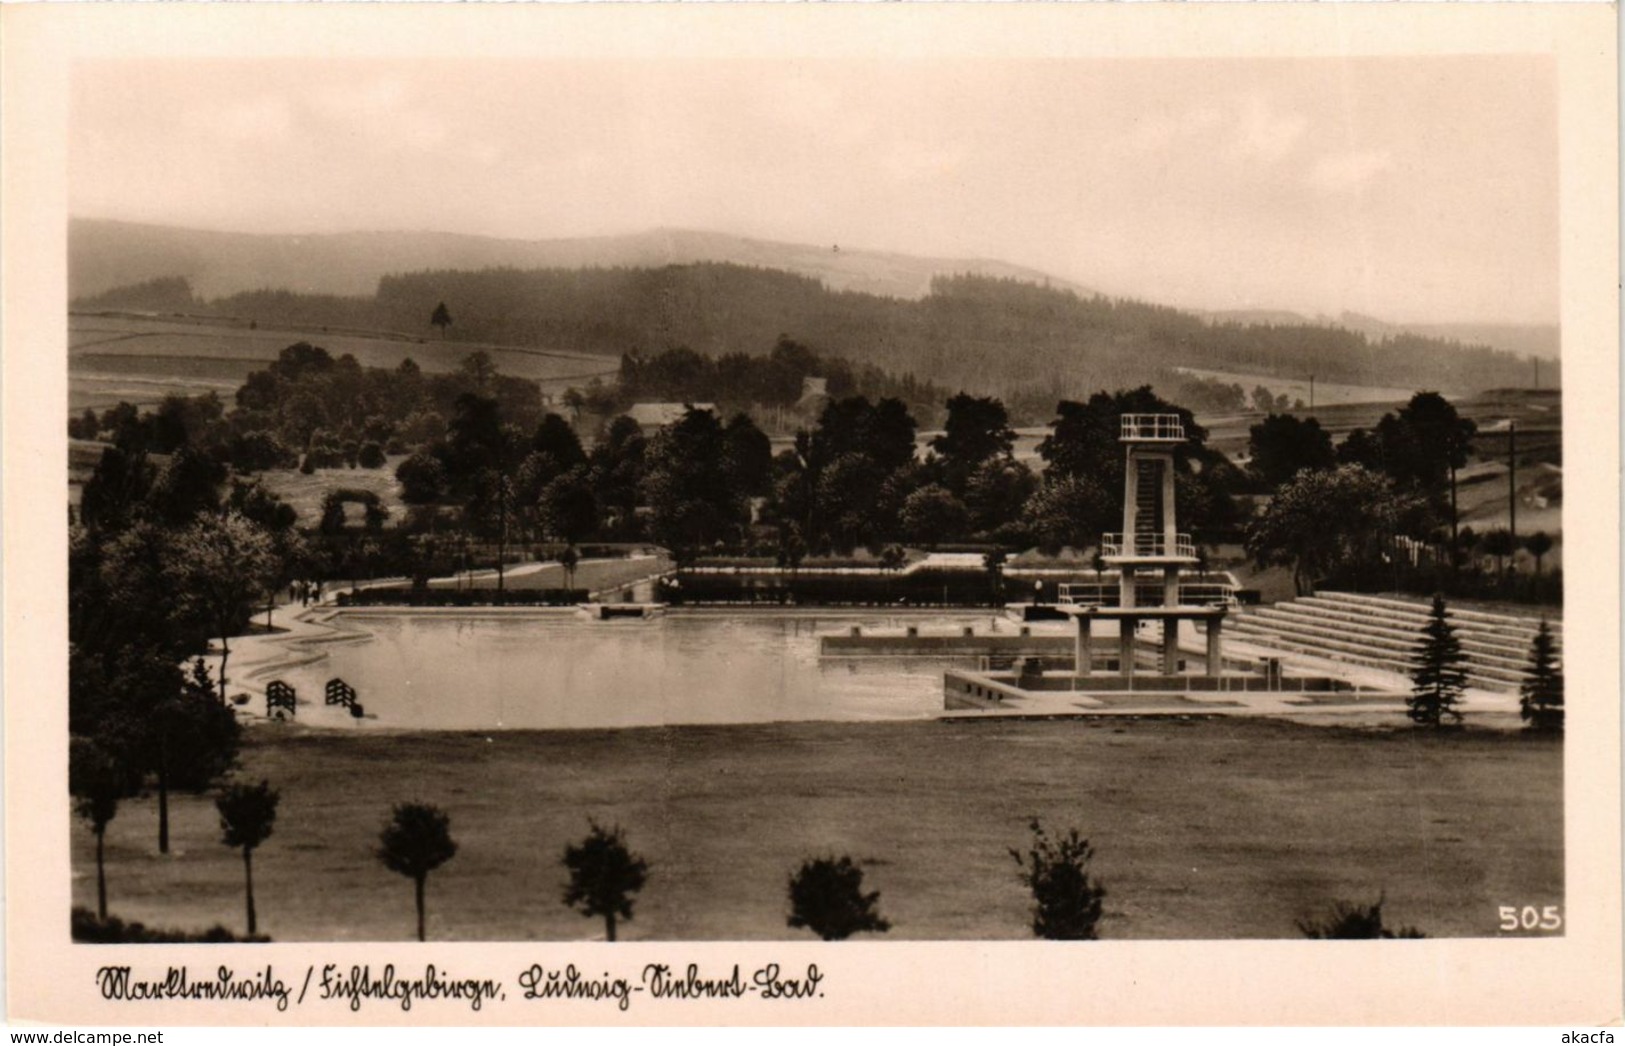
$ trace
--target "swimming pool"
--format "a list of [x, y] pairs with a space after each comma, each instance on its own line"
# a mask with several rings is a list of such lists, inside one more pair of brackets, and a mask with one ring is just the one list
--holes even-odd
[[818, 636], [861, 624], [866, 629], [916, 625], [924, 632], [956, 630], [966, 624], [1012, 632], [1014, 624], [981, 613], [917, 615], [859, 614], [673, 612], [650, 620], [593, 621], [574, 614], [406, 614], [368, 610], [343, 613], [339, 624], [358, 633], [353, 641], [320, 644], [325, 657], [278, 673], [318, 707], [303, 706], [300, 718], [317, 718], [325, 681], [339, 676], [355, 687], [372, 723], [384, 727], [447, 729], [542, 729], [811, 720], [921, 719], [942, 711], [944, 667], [967, 662], [950, 658], [819, 658]]

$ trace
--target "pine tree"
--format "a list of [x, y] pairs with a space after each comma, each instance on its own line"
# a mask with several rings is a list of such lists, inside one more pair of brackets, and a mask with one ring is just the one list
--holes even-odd
[[1521, 688], [1521, 716], [1532, 730], [1561, 730], [1564, 724], [1563, 675], [1558, 665], [1554, 641], [1547, 622], [1543, 618], [1531, 645], [1529, 666]]
[[1441, 727], [1447, 719], [1459, 722], [1462, 714], [1455, 708], [1461, 701], [1467, 683], [1466, 662], [1460, 642], [1446, 616], [1446, 606], [1442, 595], [1435, 595], [1428, 623], [1422, 630], [1423, 640], [1417, 649], [1412, 670], [1413, 692], [1407, 703], [1408, 715], [1415, 723]]
[[442, 301], [437, 305], [432, 314], [430, 324], [440, 328], [443, 339], [445, 336], [446, 328], [453, 322], [446, 304]]

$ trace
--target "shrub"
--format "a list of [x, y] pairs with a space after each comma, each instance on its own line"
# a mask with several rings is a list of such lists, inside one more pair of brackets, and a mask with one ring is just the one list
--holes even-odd
[[420, 589], [396, 587], [370, 587], [351, 592], [341, 592], [336, 596], [339, 606], [474, 606], [497, 605], [532, 606], [571, 606], [588, 601], [589, 591], [582, 589], [513, 589], [500, 591], [495, 589]]
[[1102, 914], [1102, 901], [1106, 894], [1105, 888], [1090, 878], [1088, 866], [1094, 851], [1074, 828], [1058, 840], [1052, 840], [1036, 818], [1029, 822], [1034, 841], [1025, 853], [1012, 848], [1009, 852], [1021, 869], [1019, 879], [1031, 891], [1033, 898], [1032, 930], [1035, 937], [1057, 940], [1097, 940], [1097, 926]]
[[1377, 902], [1367, 905], [1338, 902], [1334, 904], [1325, 918], [1320, 920], [1298, 920], [1296, 924], [1302, 934], [1309, 939], [1389, 939], [1403, 938], [1412, 939], [1423, 938], [1427, 935], [1409, 926], [1393, 931], [1384, 927], [1382, 913], [1383, 899], [1379, 898]]
[[255, 934], [239, 936], [222, 926], [216, 925], [198, 933], [171, 929], [150, 928], [139, 922], [126, 922], [114, 916], [101, 919], [87, 909], [77, 906], [72, 909], [70, 922], [72, 939], [77, 942], [102, 944], [193, 943], [269, 943], [271, 937]]
[[789, 881], [790, 915], [786, 923], [793, 928], [808, 928], [824, 941], [843, 940], [859, 932], [883, 933], [890, 929], [890, 923], [876, 912], [879, 891], [865, 894], [862, 889], [863, 872], [847, 857], [807, 859]]

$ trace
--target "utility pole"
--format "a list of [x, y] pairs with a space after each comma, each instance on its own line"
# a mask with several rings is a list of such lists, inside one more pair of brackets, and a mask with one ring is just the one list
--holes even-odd
[[1456, 468], [1453, 463], [1450, 468], [1451, 525], [1451, 549], [1453, 557], [1458, 541], [1458, 528], [1459, 520], [1457, 504], [1457, 475]]
[[1517, 535], [1516, 512], [1517, 503], [1516, 482], [1516, 428], [1515, 421], [1509, 421], [1509, 529], [1515, 544]]
[[1309, 404], [1310, 410], [1313, 411], [1315, 404], [1315, 374], [1309, 374], [1309, 389], [1310, 393]]

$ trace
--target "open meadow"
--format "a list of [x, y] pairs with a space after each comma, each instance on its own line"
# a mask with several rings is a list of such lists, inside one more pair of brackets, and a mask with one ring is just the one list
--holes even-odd
[[[1276, 721], [1172, 718], [786, 724], [539, 732], [322, 732], [289, 724], [251, 727], [241, 758], [241, 779], [267, 779], [283, 793], [274, 833], [253, 860], [261, 930], [277, 940], [408, 940], [414, 933], [411, 883], [387, 871], [371, 854], [394, 802], [433, 802], [449, 813], [459, 853], [428, 881], [429, 939], [580, 940], [603, 931], [561, 904], [563, 848], [586, 834], [589, 818], [621, 827], [652, 868], [624, 939], [770, 939], [803, 936], [785, 926], [787, 876], [805, 856], [846, 853], [859, 860], [897, 939], [984, 939], [1028, 937], [1028, 900], [1007, 849], [1028, 843], [1027, 822], [1036, 814], [1052, 832], [1075, 827], [1095, 846], [1094, 873], [1107, 888], [1102, 938], [1208, 939], [1297, 937], [1295, 920], [1319, 916], [1335, 901], [1384, 902], [1385, 919], [1436, 936], [1494, 936], [1497, 905], [1563, 903], [1562, 741], [1507, 731], [1308, 726]], [[172, 802], [174, 854], [158, 856], [153, 800], [123, 803], [106, 839], [110, 912], [162, 927], [243, 926], [242, 860], [222, 844], [211, 800], [186, 796]], [[94, 907], [95, 871], [92, 833], [73, 824], [74, 903]]]

